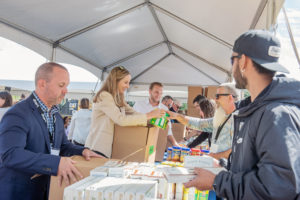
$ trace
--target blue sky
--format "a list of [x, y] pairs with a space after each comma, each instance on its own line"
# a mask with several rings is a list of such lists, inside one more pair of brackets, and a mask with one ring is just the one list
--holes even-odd
[[[46, 59], [38, 54], [30, 50], [15, 43], [0, 37], [0, 64], [1, 68], [0, 79], [23, 80], [34, 80], [34, 74], [38, 66], [46, 61]], [[276, 33], [280, 40], [282, 45], [281, 55], [280, 62], [281, 63], [290, 69], [291, 73], [294, 77], [300, 77], [299, 65], [296, 59], [289, 37], [285, 24], [284, 16], [281, 11], [277, 19], [278, 25]], [[294, 36], [298, 51], [300, 53], [300, 0], [286, 0], [285, 7], [287, 12]], [[97, 77], [82, 68], [67, 64], [64, 65], [69, 69], [71, 76], [71, 81], [82, 82], [97, 82]]]
[[[285, 24], [285, 20], [284, 16], [282, 12], [280, 12], [278, 17], [277, 20], [278, 24], [277, 31], [277, 35], [279, 38], [281, 42], [282, 48], [281, 53], [280, 62], [290, 69], [291, 73], [296, 77], [298, 78], [300, 75], [299, 65], [295, 57], [294, 51], [292, 47], [288, 32]], [[288, 16], [294, 38], [298, 51], [299, 54], [300, 52], [300, 4], [299, 0], [286, 0], [285, 5], [284, 5]]]

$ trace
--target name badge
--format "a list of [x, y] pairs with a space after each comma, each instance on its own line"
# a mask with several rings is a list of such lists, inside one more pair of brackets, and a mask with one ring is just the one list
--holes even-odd
[[51, 149], [51, 153], [50, 151], [51, 155], [54, 155], [59, 156], [60, 152], [60, 149], [52, 148]]
[[210, 152], [215, 153], [219, 152], [218, 151], [218, 145], [216, 144], [211, 144], [210, 151]]

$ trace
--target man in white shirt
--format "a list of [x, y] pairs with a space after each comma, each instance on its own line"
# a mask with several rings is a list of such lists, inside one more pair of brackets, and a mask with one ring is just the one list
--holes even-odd
[[[163, 109], [167, 111], [168, 111], [168, 108], [160, 102], [161, 97], [163, 92], [163, 87], [162, 83], [158, 82], [154, 82], [150, 84], [149, 91], [149, 99], [148, 99], [145, 101], [138, 101], [134, 104], [133, 108], [138, 112], [143, 113], [147, 113], [157, 108]], [[173, 146], [179, 146], [174, 137], [172, 131], [172, 127], [170, 121], [168, 124], [168, 135], [167, 137], [170, 142]]]
[[86, 139], [89, 133], [91, 122], [91, 116], [92, 112], [93, 111], [89, 110], [89, 99], [85, 98], [82, 98], [80, 102], [80, 110], [73, 114], [70, 126], [70, 130], [68, 135], [68, 139], [71, 140], [72, 140], [73, 143], [77, 145], [84, 146], [85, 144]]

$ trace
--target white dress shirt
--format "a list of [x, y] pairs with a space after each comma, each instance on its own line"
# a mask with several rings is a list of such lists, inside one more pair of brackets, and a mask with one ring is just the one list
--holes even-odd
[[[137, 111], [138, 112], [142, 113], [146, 113], [150, 112], [155, 109], [157, 108], [166, 110], [167, 112], [168, 110], [168, 109], [165, 105], [160, 102], [157, 106], [152, 106], [150, 103], [149, 99], [142, 101], [138, 101], [134, 104], [133, 109]], [[170, 120], [168, 123], [169, 130], [168, 128], [168, 135], [173, 135], [172, 130], [172, 126]]]
[[91, 121], [91, 115], [92, 111], [88, 109], [80, 109], [80, 110], [73, 114], [70, 126], [69, 134], [68, 135], [68, 139], [84, 145], [90, 129]]

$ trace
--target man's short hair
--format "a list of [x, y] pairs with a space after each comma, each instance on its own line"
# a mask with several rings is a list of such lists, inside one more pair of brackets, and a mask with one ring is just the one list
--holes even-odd
[[169, 95], [167, 95], [162, 98], [162, 102], [165, 101], [169, 100], [169, 99], [173, 100], [173, 98]]
[[226, 92], [230, 94], [234, 97], [234, 98], [236, 102], [239, 98], [238, 90], [236, 88], [234, 83], [223, 83], [219, 85], [218, 88], [223, 88], [227, 91]]
[[150, 90], [152, 90], [154, 86], [164, 87], [163, 86], [163, 84], [159, 82], [152, 82], [149, 87]]
[[199, 105], [200, 101], [201, 101], [205, 99], [206, 99], [206, 97], [200, 94], [196, 96], [193, 100], [193, 105], [196, 101]]
[[50, 81], [51, 77], [54, 67], [57, 67], [63, 69], [68, 72], [67, 68], [66, 68], [63, 66], [57, 63], [53, 62], [49, 62], [42, 64], [37, 70], [35, 74], [35, 83], [36, 87], [37, 85], [38, 80], [43, 79], [47, 81], [47, 82]]
[[175, 105], [176, 105], [180, 107], [181, 105], [181, 101], [178, 99], [174, 99], [173, 101]]
[[270, 77], [274, 77], [276, 72], [274, 71], [268, 70], [268, 69], [263, 67], [259, 64], [252, 60], [253, 65], [255, 69], [259, 74], [263, 74], [268, 76]]

